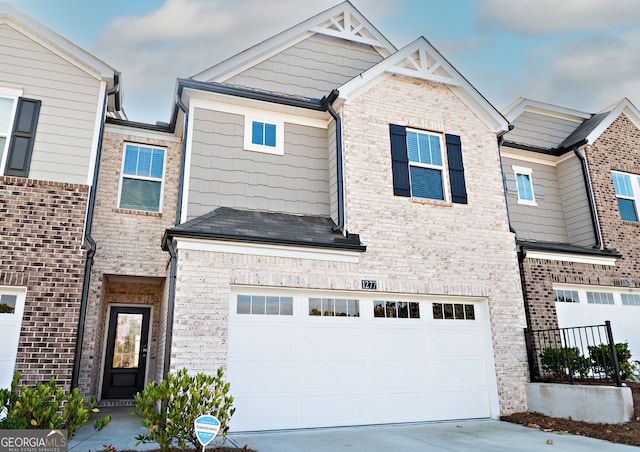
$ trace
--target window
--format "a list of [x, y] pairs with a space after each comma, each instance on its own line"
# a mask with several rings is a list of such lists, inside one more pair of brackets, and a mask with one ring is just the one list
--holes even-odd
[[578, 292], [573, 290], [554, 290], [555, 298], [556, 302], [579, 303], [579, 299]]
[[374, 317], [389, 318], [411, 318], [415, 319], [420, 318], [419, 306], [419, 302], [391, 301], [374, 301]]
[[237, 295], [237, 313], [240, 314], [267, 315], [280, 315], [289, 316], [293, 315], [293, 298], [290, 297], [252, 295]]
[[321, 298], [309, 298], [309, 316], [352, 317], [359, 317], [359, 300], [355, 299], [343, 299]]
[[284, 124], [282, 120], [277, 120], [265, 118], [253, 118], [249, 116], [245, 116], [245, 125], [244, 148], [245, 150], [282, 155], [284, 154]]
[[622, 293], [621, 296], [622, 305], [631, 306], [640, 306], [640, 295], [636, 294], [630, 294]]
[[119, 200], [119, 208], [155, 212], [160, 212], [161, 208], [165, 150], [162, 149], [130, 144], [126, 144], [125, 148]]
[[433, 313], [433, 319], [458, 320], [475, 320], [475, 309], [474, 305], [470, 304], [437, 303], [432, 303]]
[[620, 214], [622, 220], [632, 222], [639, 222], [638, 218], [637, 203], [640, 198], [640, 180], [639, 176], [615, 172], [612, 172], [612, 177]]
[[4, 174], [9, 176], [28, 177], [41, 102], [42, 101], [20, 97], [23, 90], [0, 88], [0, 174]]
[[17, 300], [17, 295], [7, 294], [0, 294], [0, 314], [12, 314], [15, 312]]
[[0, 97], [0, 169], [0, 173], [4, 173], [5, 162], [5, 158], [7, 154], [7, 149], [10, 141], [11, 131], [15, 109], [15, 98]]
[[[467, 197], [460, 137], [456, 135], [444, 134], [444, 141], [446, 148], [448, 173], [446, 172], [443, 154], [443, 135], [435, 133], [410, 129], [398, 125], [390, 124], [390, 131], [393, 185], [394, 195], [398, 196], [447, 201], [463, 204], [467, 204]], [[448, 187], [451, 193], [446, 193]]]
[[518, 196], [518, 203], [523, 204], [536, 205], [535, 198], [532, 175], [532, 169], [517, 166], [513, 166], [512, 168], [515, 174]]
[[587, 299], [587, 303], [592, 304], [614, 304], [613, 294], [605, 292], [594, 292], [586, 291]]

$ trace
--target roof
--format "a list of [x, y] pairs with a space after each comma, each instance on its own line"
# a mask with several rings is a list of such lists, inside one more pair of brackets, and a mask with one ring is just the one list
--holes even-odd
[[615, 250], [586, 247], [577, 246], [563, 243], [517, 240], [517, 244], [521, 246], [525, 250], [548, 251], [557, 253], [578, 254], [592, 256], [596, 256], [616, 258], [622, 257]]
[[255, 243], [316, 248], [325, 248], [355, 251], [365, 251], [366, 247], [362, 245], [357, 234], [348, 234], [346, 238], [339, 232], [333, 232], [334, 221], [327, 217], [303, 216], [281, 213], [244, 210], [223, 207], [219, 207], [213, 211], [167, 230], [163, 242], [163, 247], [168, 239], [177, 237]]

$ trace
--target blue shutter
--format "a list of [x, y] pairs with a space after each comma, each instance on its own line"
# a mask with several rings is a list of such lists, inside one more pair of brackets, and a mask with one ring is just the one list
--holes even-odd
[[464, 174], [464, 169], [462, 157], [461, 141], [459, 136], [455, 135], [445, 134], [449, 172], [449, 176], [451, 188], [452, 202], [456, 203], [467, 204], [467, 195]]
[[409, 180], [409, 169], [407, 151], [406, 127], [392, 124], [390, 124], [390, 132], [393, 180], [394, 195], [407, 197], [411, 196]]
[[41, 101], [32, 99], [23, 98], [19, 98], [16, 113], [15, 121], [6, 163], [5, 174], [11, 176], [28, 177], [35, 136]]

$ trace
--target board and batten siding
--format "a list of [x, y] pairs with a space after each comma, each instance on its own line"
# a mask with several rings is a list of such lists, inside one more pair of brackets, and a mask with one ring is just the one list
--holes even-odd
[[[526, 240], [532, 240], [549, 242], [568, 243], [568, 236], [563, 203], [555, 167], [547, 165], [504, 157], [503, 163], [511, 223], [520, 238]], [[531, 205], [518, 203], [518, 194], [513, 166], [531, 168], [536, 205]]]
[[87, 183], [101, 85], [101, 81], [6, 24], [0, 26], [0, 53], [2, 60], [0, 67], [0, 86], [23, 89], [23, 97], [42, 100], [31, 163], [29, 177], [34, 179], [81, 184]]
[[515, 128], [504, 137], [508, 141], [535, 147], [548, 149], [557, 147], [581, 124], [575, 121], [528, 112], [524, 112], [511, 122]]
[[562, 162], [557, 165], [557, 172], [559, 181], [559, 185], [562, 195], [569, 243], [573, 245], [589, 247], [594, 245], [596, 241], [594, 229], [589, 206], [589, 201], [581, 163], [576, 156]]
[[376, 64], [382, 60], [381, 55], [372, 47], [321, 35], [314, 35], [227, 80], [224, 83], [238, 86], [307, 98], [321, 98]]
[[197, 108], [194, 113], [189, 185], [187, 219], [192, 219], [221, 207], [254, 210], [264, 210], [294, 214], [324, 216], [330, 216], [328, 130], [284, 122], [284, 156], [243, 150], [244, 116], [235, 114]]

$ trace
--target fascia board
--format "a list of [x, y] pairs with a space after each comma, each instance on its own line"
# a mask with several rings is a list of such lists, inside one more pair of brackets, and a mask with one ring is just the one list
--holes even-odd
[[617, 259], [616, 257], [596, 256], [588, 256], [577, 254], [535, 250], [526, 250], [526, 259], [537, 259], [555, 261], [559, 261], [580, 263], [596, 265], [615, 266]]
[[[375, 47], [382, 56], [386, 57], [396, 51], [395, 47], [380, 33], [374, 27], [350, 2], [346, 1], [314, 16], [238, 54], [191, 77], [195, 80], [222, 82], [230, 78], [313, 35], [322, 32], [320, 25], [330, 20], [337, 14], [341, 13], [350, 14], [357, 18], [359, 22], [367, 24], [367, 29], [379, 43]], [[324, 32], [331, 36], [336, 34]], [[370, 46], [375, 41], [370, 41]]]
[[633, 122], [636, 127], [640, 129], [640, 113], [636, 107], [626, 98], [624, 98], [614, 107], [606, 117], [586, 138], [588, 143], [590, 144], [594, 143], [617, 118], [623, 113]]
[[553, 117], [570, 120], [581, 123], [590, 118], [593, 114], [568, 108], [545, 103], [525, 98], [520, 98], [503, 110], [503, 113], [507, 120], [512, 121], [526, 111]]
[[28, 37], [98, 80], [112, 80], [114, 75], [115, 69], [48, 28], [6, 4], [0, 4], [0, 24], [5, 24]]

